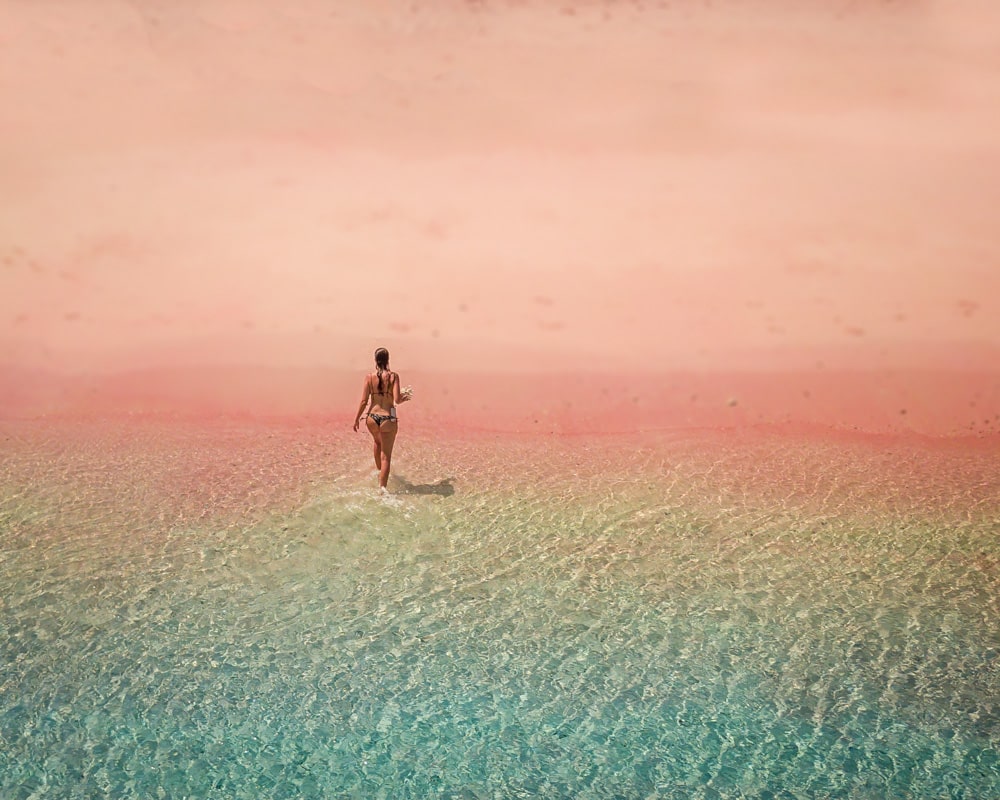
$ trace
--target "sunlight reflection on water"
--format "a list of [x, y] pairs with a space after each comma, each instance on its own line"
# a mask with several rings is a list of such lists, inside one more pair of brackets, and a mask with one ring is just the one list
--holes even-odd
[[622, 797], [989, 797], [1000, 790], [998, 472], [996, 460], [983, 454], [759, 438], [719, 440], [695, 433], [640, 446], [582, 439], [549, 447], [535, 438], [442, 443], [417, 436], [402, 445], [389, 501], [378, 496], [360, 440], [308, 429], [227, 427], [207, 430], [178, 426], [9, 429], [2, 471], [0, 782], [4, 796], [163, 796]]

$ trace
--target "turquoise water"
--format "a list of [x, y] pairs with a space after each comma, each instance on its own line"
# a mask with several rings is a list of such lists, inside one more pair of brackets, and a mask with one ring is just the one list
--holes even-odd
[[687, 434], [655, 443], [495, 439], [446, 445], [429, 438], [401, 439], [392, 497], [377, 495], [363, 439], [312, 429], [138, 427], [50, 428], [23, 426], [5, 431], [0, 490], [0, 797], [895, 798], [1000, 798], [1000, 471], [995, 454], [762, 439], [727, 441]]

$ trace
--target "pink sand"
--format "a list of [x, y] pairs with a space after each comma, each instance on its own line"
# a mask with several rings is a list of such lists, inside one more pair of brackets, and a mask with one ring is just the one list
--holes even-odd
[[419, 400], [402, 411], [407, 424], [553, 432], [782, 423], [946, 435], [993, 434], [1000, 424], [1000, 6], [980, 0], [895, 4], [789, 3], [662, 4], [348, 3], [215, 0], [191, 6], [97, 1], [6, 5], [0, 8], [0, 361], [0, 414], [125, 412], [329, 414], [332, 423], [353, 415], [355, 389], [376, 345], [385, 345]]

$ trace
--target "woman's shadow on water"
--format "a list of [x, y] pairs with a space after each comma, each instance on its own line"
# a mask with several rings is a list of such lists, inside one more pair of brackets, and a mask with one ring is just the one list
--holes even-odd
[[455, 490], [452, 484], [452, 478], [446, 478], [432, 484], [413, 484], [404, 478], [397, 476], [393, 476], [392, 481], [393, 494], [401, 494], [438, 495], [448, 497], [454, 495]]

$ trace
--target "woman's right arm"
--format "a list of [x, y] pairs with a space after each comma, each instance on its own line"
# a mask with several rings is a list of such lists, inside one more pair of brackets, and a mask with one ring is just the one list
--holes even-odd
[[398, 405], [409, 400], [409, 396], [401, 393], [401, 381], [398, 372], [394, 374], [393, 390], [394, 404]]

